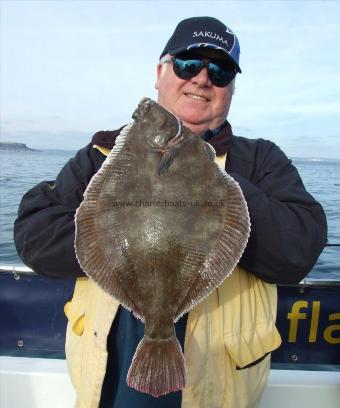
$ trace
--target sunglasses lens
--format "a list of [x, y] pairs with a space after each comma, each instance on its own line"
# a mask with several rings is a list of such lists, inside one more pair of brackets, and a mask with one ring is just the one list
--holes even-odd
[[201, 70], [205, 65], [208, 69], [209, 78], [214, 85], [218, 87], [225, 87], [232, 81], [236, 74], [234, 70], [228, 67], [221, 67], [213, 62], [205, 63], [199, 59], [187, 59], [173, 58], [173, 68], [175, 73], [179, 78], [184, 79], [190, 79], [196, 76]]
[[175, 73], [179, 78], [184, 79], [188, 79], [192, 78], [198, 74], [202, 68], [203, 66], [203, 61], [195, 59], [182, 60], [177, 58], [176, 57], [173, 61], [173, 68]]
[[208, 65], [208, 71], [209, 77], [211, 81], [215, 86], [220, 87], [224, 87], [228, 85], [233, 79], [235, 76], [235, 71], [229, 68], [222, 68], [215, 64], [211, 62]]

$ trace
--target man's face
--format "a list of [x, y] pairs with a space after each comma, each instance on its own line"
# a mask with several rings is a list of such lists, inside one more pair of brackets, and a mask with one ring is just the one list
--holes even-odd
[[218, 87], [212, 84], [208, 76], [207, 68], [205, 67], [199, 72], [197, 76], [187, 80], [180, 79], [174, 72], [172, 67], [172, 63], [166, 63], [157, 65], [157, 77], [156, 88], [158, 91], [158, 103], [183, 121], [185, 126], [189, 128], [195, 133], [201, 135], [208, 129], [214, 129], [222, 124], [227, 116], [232, 98], [233, 88], [232, 83], [225, 87]]

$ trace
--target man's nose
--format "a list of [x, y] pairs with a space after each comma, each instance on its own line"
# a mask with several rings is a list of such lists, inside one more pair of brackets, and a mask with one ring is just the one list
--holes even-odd
[[202, 87], [205, 86], [210, 86], [211, 84], [211, 82], [208, 75], [208, 71], [207, 67], [203, 67], [201, 70], [195, 77], [191, 78], [191, 82], [195, 83], [200, 86]]

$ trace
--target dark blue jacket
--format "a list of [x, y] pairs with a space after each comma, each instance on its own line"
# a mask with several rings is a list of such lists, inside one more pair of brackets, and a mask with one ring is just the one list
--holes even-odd
[[[261, 139], [249, 139], [242, 137], [232, 136], [230, 127], [227, 122], [218, 136], [211, 139], [210, 143], [214, 146], [218, 154], [228, 153], [225, 170], [238, 181], [247, 201], [251, 222], [251, 234], [245, 251], [239, 263], [243, 268], [269, 283], [295, 284], [307, 275], [315, 263], [327, 241], [327, 225], [325, 215], [321, 206], [306, 190], [296, 169], [282, 151], [272, 142]], [[97, 132], [90, 144], [83, 148], [63, 168], [55, 181], [46, 181], [42, 182], [25, 194], [20, 205], [14, 229], [14, 236], [17, 250], [24, 263], [40, 274], [52, 277], [82, 276], [83, 272], [76, 259], [74, 249], [74, 214], [83, 198], [83, 193], [91, 178], [98, 170], [105, 159], [104, 155], [92, 146], [96, 144], [111, 149], [119, 131]]]

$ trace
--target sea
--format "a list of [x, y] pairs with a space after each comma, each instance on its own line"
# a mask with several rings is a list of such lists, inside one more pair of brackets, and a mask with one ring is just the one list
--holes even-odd
[[[22, 151], [0, 150], [0, 266], [24, 266], [17, 254], [13, 240], [13, 225], [22, 196], [31, 188], [43, 180], [53, 181], [66, 162], [74, 156], [75, 152], [58, 150]], [[308, 277], [316, 279], [340, 279], [340, 160], [312, 159], [293, 158], [292, 161], [298, 170], [307, 189], [323, 206], [328, 220], [328, 243], [333, 246], [326, 247]]]

